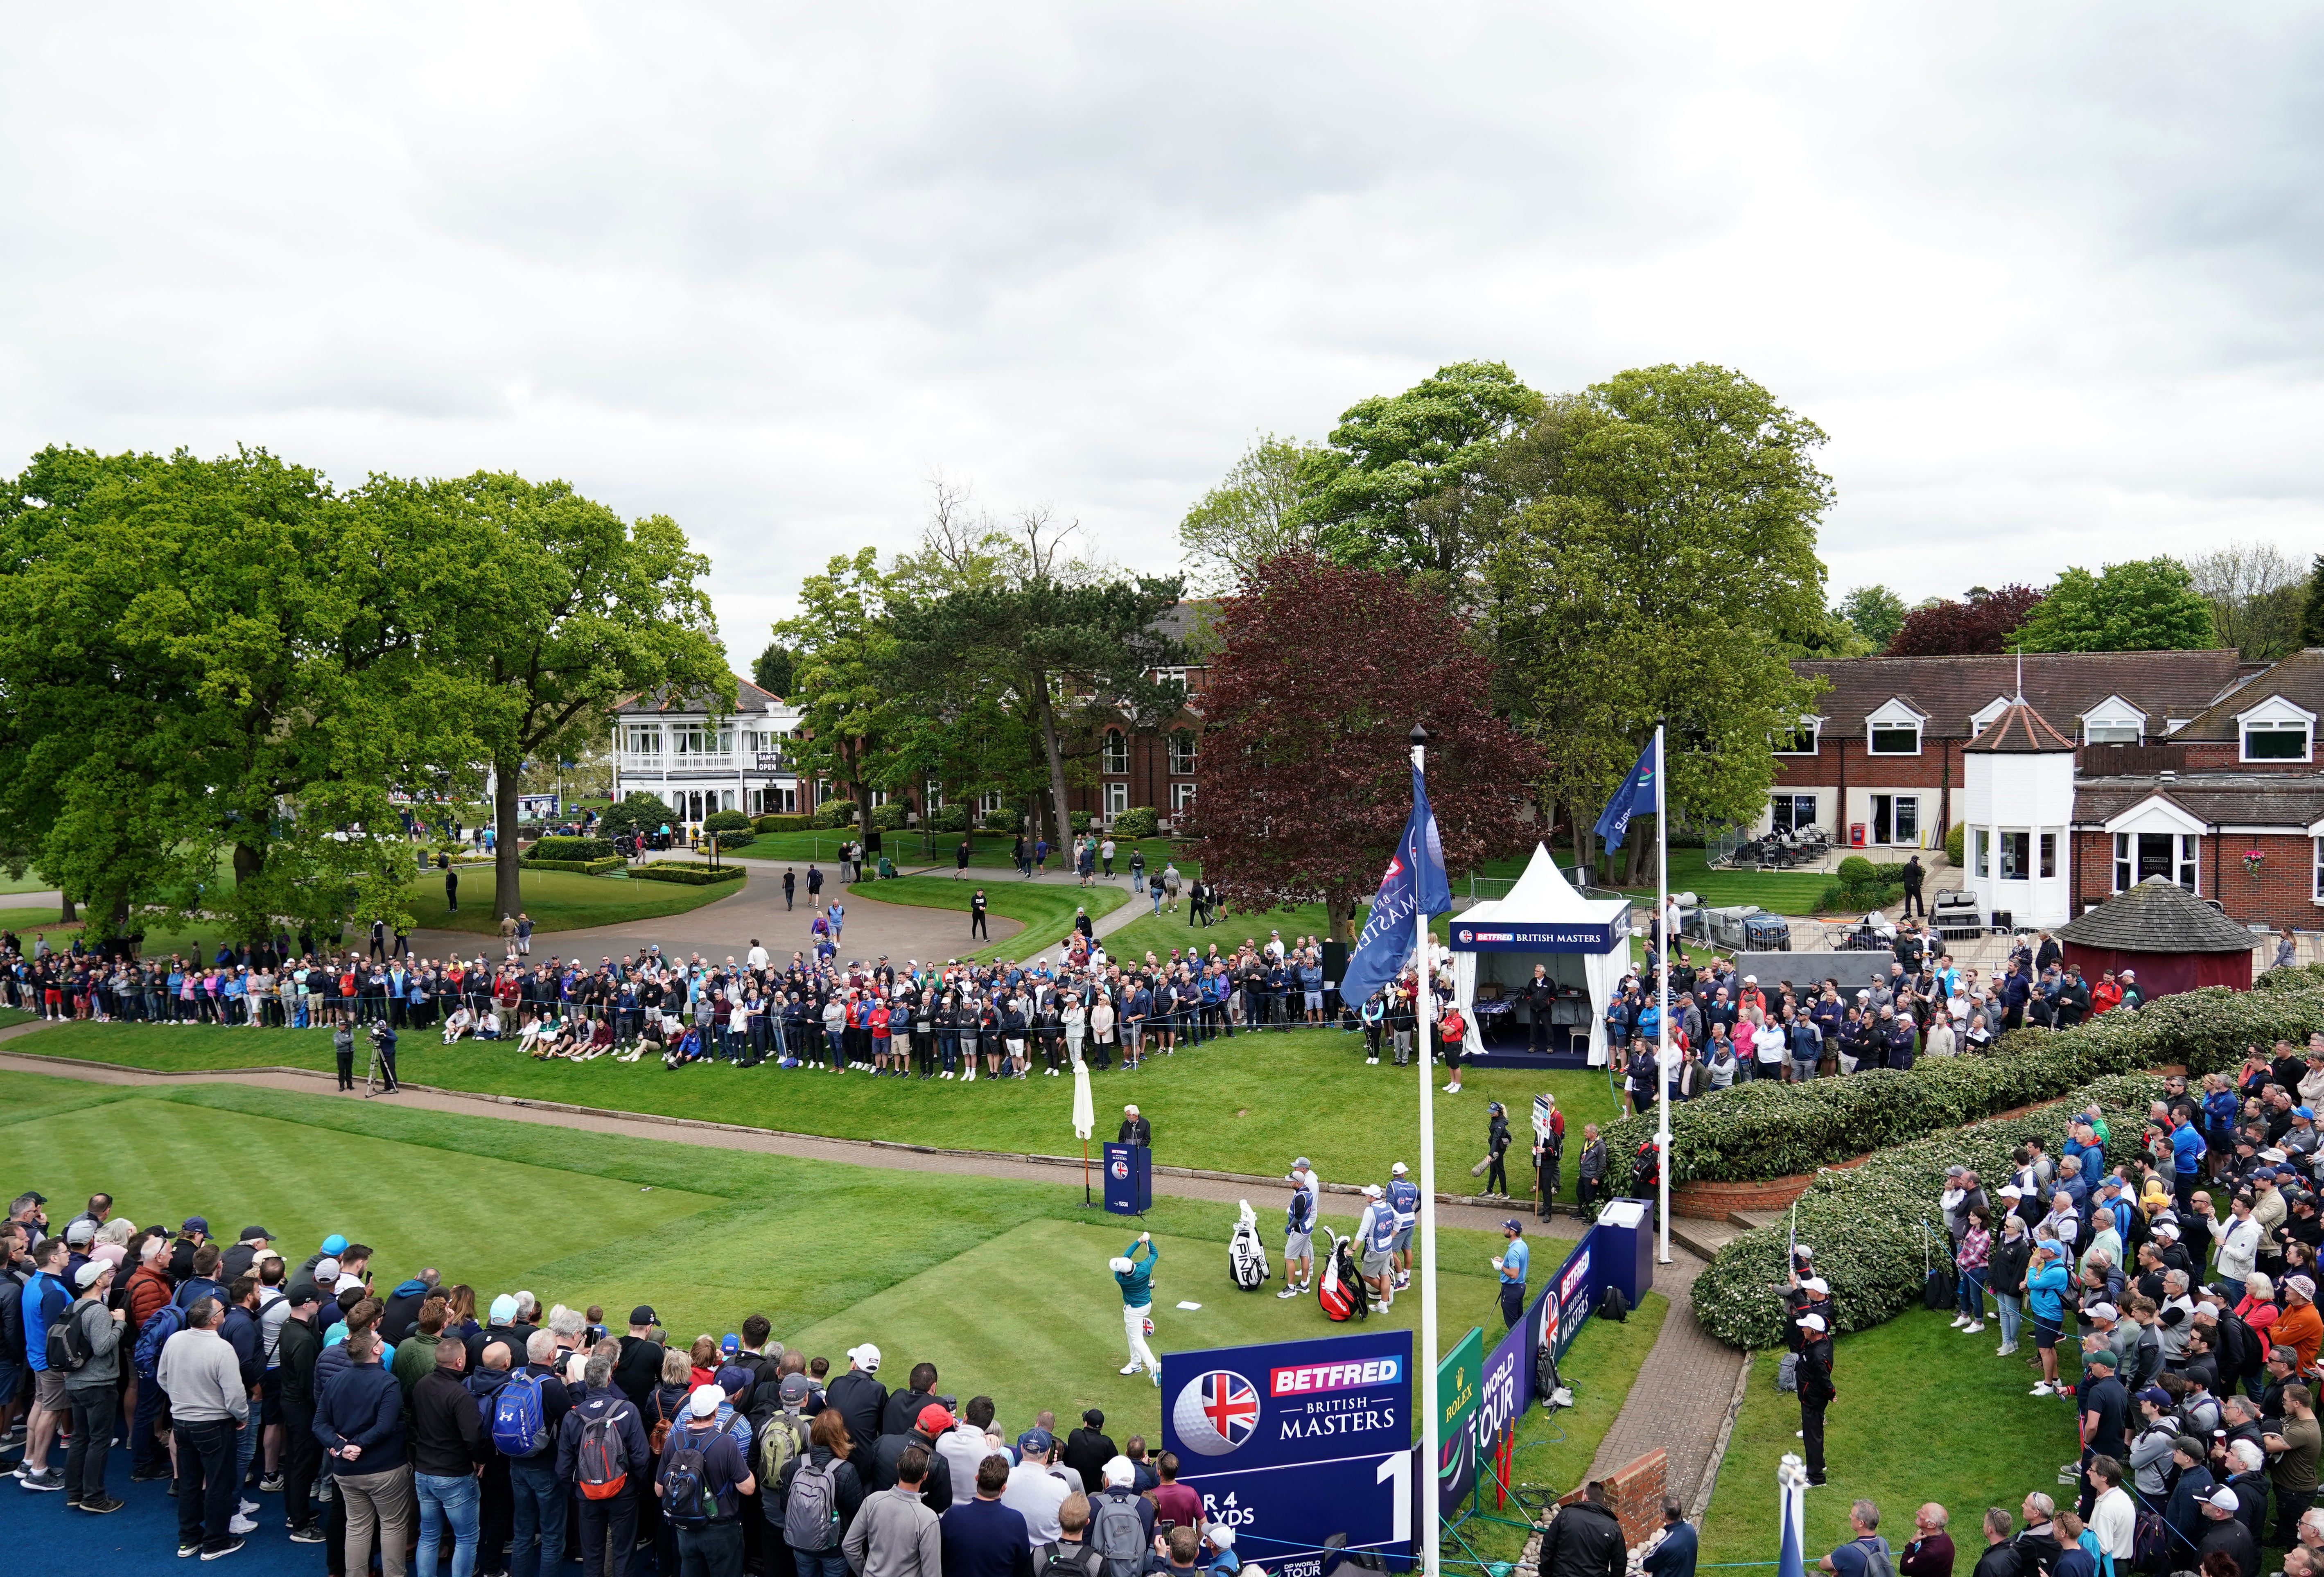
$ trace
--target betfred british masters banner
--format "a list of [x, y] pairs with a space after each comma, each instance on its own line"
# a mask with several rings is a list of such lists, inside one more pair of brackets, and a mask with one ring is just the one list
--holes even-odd
[[1403, 1554], [1412, 1538], [1412, 1442], [1414, 1435], [1411, 1332], [1383, 1331], [1309, 1341], [1163, 1354], [1163, 1444], [1179, 1456], [1180, 1480], [1203, 1498], [1206, 1519], [1235, 1528], [1238, 1554], [1281, 1577], [1320, 1577], [1325, 1545]]

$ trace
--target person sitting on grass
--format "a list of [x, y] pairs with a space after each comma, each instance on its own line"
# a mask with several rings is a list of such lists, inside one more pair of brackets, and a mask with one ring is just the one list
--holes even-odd
[[442, 1038], [443, 1045], [452, 1045], [472, 1033], [475, 1028], [475, 1016], [463, 1005], [455, 1008], [445, 1020]]
[[663, 1061], [666, 1067], [672, 1070], [701, 1059], [704, 1056], [700, 1033], [696, 1028], [687, 1027], [676, 1043], [664, 1053]]

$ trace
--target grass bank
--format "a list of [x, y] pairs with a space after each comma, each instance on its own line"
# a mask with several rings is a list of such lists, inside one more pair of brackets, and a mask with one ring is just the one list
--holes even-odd
[[1027, 958], [1061, 944], [1072, 928], [1078, 910], [1085, 907], [1093, 920], [1119, 908], [1129, 897], [1123, 889], [1100, 886], [1087, 889], [1009, 880], [962, 880], [948, 875], [904, 877], [885, 881], [874, 879], [853, 884], [847, 890], [876, 901], [947, 909], [968, 914], [973, 894], [981, 889], [986, 893], [989, 914], [1019, 921], [1025, 928], [1003, 939], [961, 954], [979, 961]]
[[[748, 878], [707, 887], [595, 876], [571, 872], [525, 870], [520, 878], [520, 902], [539, 932], [547, 933], [635, 922], [687, 912], [743, 890]], [[419, 927], [496, 936], [496, 872], [489, 865], [459, 867], [458, 911], [447, 910], [441, 873], [432, 872], [415, 881], [406, 899]]]

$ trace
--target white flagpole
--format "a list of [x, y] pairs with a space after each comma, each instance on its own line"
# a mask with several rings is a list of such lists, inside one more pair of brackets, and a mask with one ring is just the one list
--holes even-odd
[[1667, 858], [1665, 728], [1658, 724], [1655, 738], [1655, 774], [1658, 883], [1655, 924], [1650, 927], [1650, 936], [1659, 933], [1662, 944], [1658, 951], [1658, 1043], [1656, 1062], [1659, 1089], [1659, 1123], [1657, 1135], [1660, 1218], [1658, 1263], [1671, 1263], [1669, 1236], [1671, 1149], [1669, 1089], [1670, 1027], [1673, 1011], [1669, 985], [1669, 958], [1675, 939], [1668, 920], [1669, 899]]
[[[1433, 1124], [1432, 1026], [1434, 998], [1428, 970], [1429, 918], [1419, 901], [1419, 872], [1412, 872], [1416, 899], [1416, 1004], [1419, 1074], [1420, 1235], [1422, 1306], [1419, 1350], [1424, 1442], [1420, 1489], [1423, 1517], [1426, 1526], [1423, 1547], [1425, 1577], [1441, 1577], [1441, 1536], [1438, 1475], [1441, 1455], [1438, 1381], [1434, 1144]], [[1412, 732], [1414, 770], [1425, 773], [1426, 731], [1416, 724]]]

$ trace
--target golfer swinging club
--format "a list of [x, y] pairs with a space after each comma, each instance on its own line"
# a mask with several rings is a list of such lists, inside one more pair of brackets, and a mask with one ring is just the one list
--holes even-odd
[[1142, 1368], [1148, 1370], [1155, 1386], [1161, 1385], [1161, 1365], [1146, 1340], [1149, 1330], [1152, 1302], [1151, 1277], [1159, 1257], [1158, 1248], [1152, 1244], [1149, 1232], [1142, 1232], [1130, 1246], [1127, 1257], [1116, 1257], [1108, 1263], [1122, 1293], [1125, 1330], [1131, 1360], [1118, 1372], [1125, 1376], [1135, 1375]]

